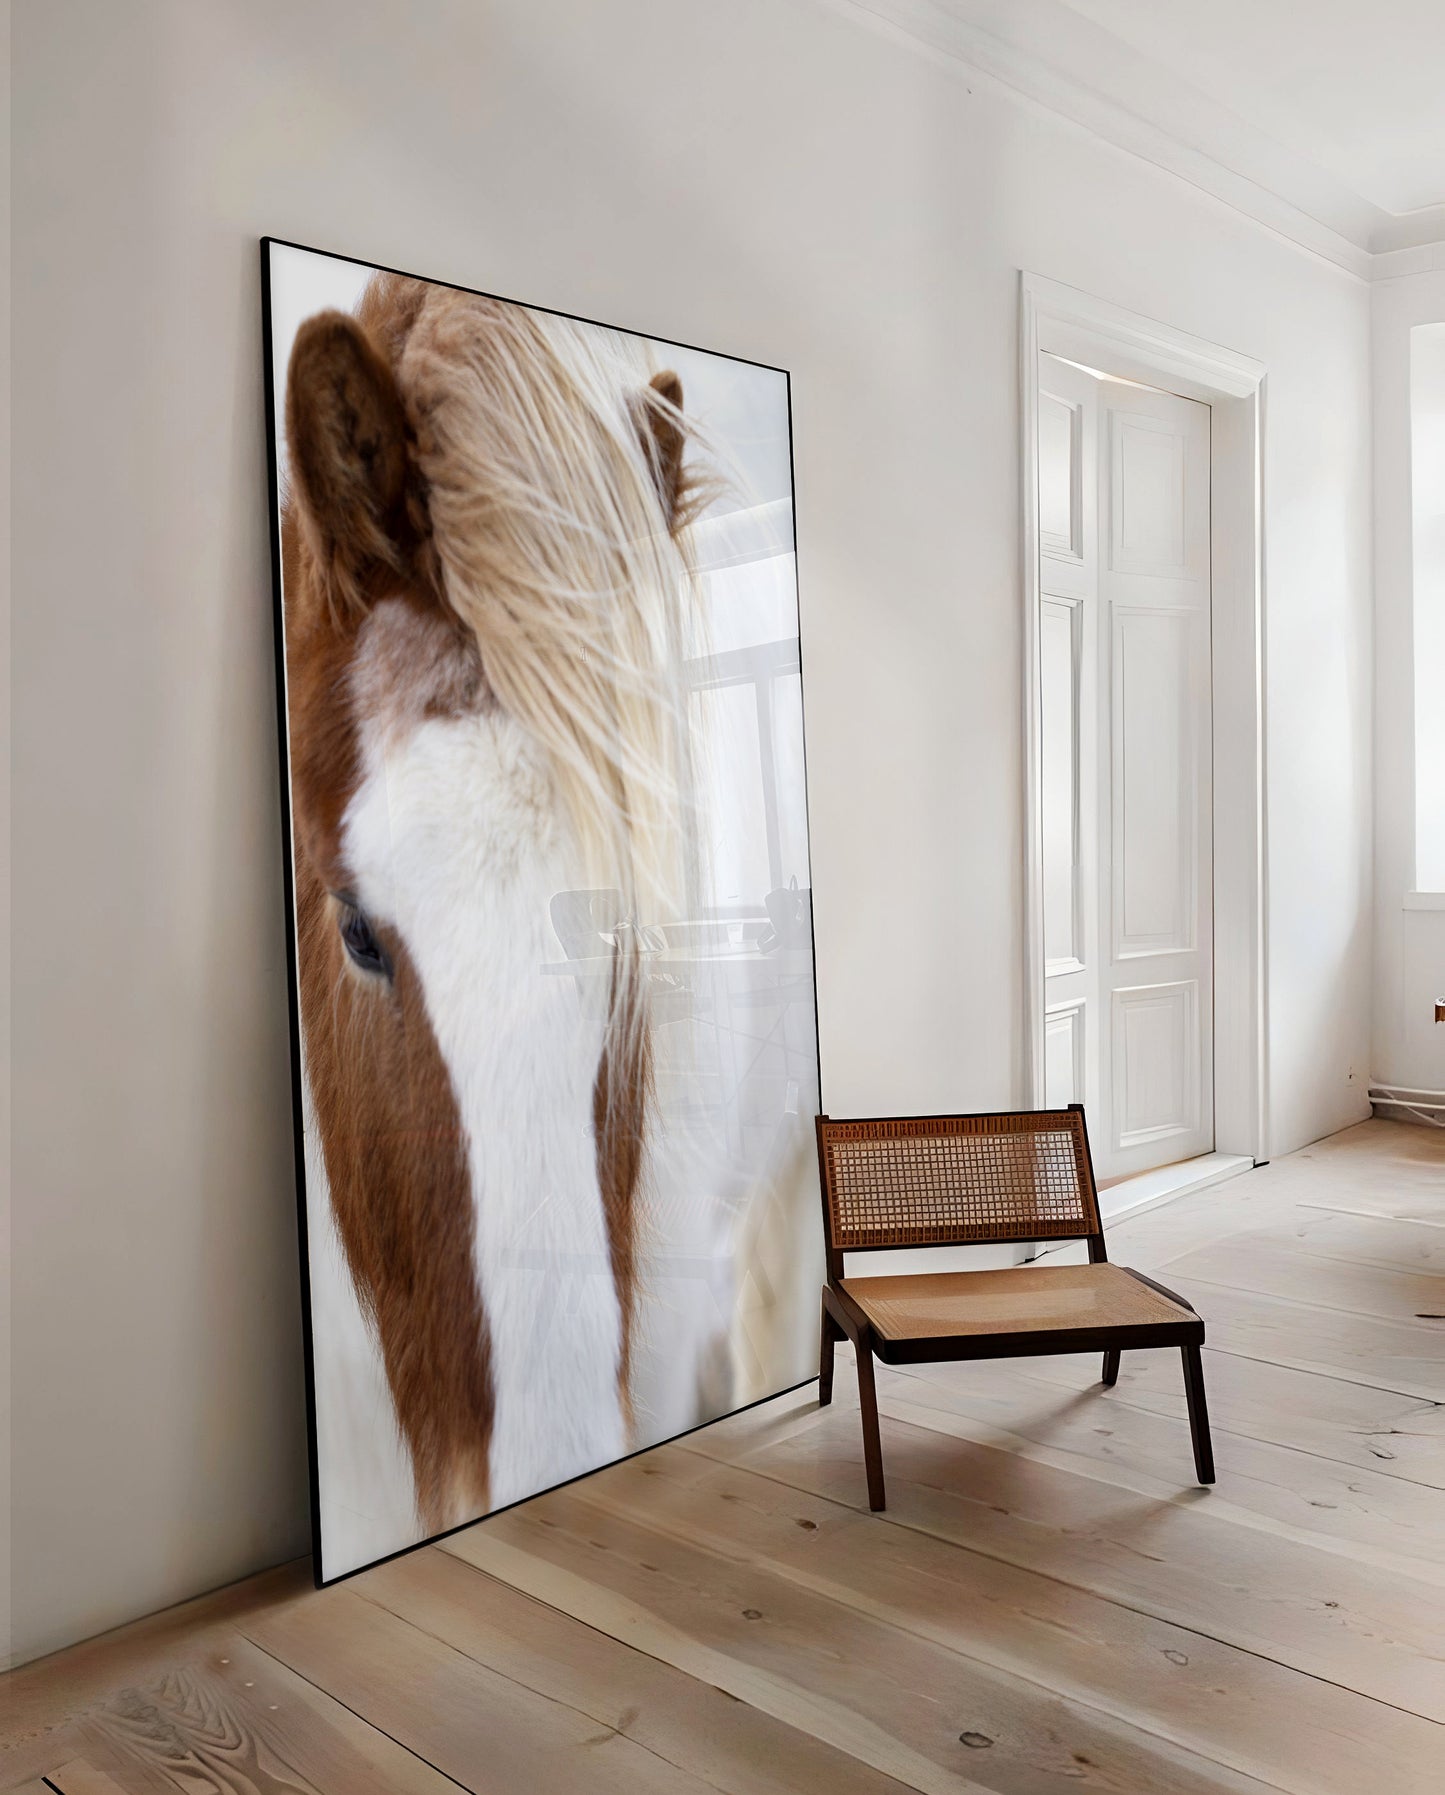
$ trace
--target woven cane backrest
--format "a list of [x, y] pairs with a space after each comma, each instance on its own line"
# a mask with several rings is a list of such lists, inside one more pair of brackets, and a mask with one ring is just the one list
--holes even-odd
[[1084, 1237], [1101, 1233], [1082, 1111], [1067, 1110], [970, 1116], [817, 1121], [829, 1247], [838, 1252], [897, 1246]]

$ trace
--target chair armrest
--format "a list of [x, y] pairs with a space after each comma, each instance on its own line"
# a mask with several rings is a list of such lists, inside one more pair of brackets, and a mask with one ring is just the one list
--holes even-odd
[[830, 1312], [851, 1341], [857, 1346], [861, 1337], [869, 1331], [870, 1324], [865, 1314], [851, 1296], [837, 1284], [831, 1283], [823, 1286], [823, 1300]]
[[1125, 1271], [1127, 1274], [1183, 1308], [1191, 1314], [1198, 1315], [1192, 1304], [1184, 1298], [1153, 1279], [1131, 1267], [1119, 1265], [1118, 1269]]

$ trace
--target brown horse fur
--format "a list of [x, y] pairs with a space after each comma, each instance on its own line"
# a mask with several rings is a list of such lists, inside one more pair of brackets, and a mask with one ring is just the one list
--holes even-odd
[[[396, 932], [373, 925], [391, 976], [357, 971], [340, 937], [352, 884], [341, 844], [345, 809], [359, 782], [360, 703], [398, 719], [461, 714], [498, 703], [476, 635], [448, 604], [417, 449], [418, 420], [397, 375], [409, 340], [440, 288], [380, 275], [369, 285], [357, 317], [325, 312], [302, 325], [292, 352], [285, 402], [293, 485], [283, 512], [284, 581], [301, 1000], [308, 1079], [323, 1145], [332, 1211], [358, 1299], [374, 1326], [400, 1430], [411, 1458], [419, 1518], [433, 1532], [487, 1509], [493, 1400], [488, 1332], [472, 1268], [473, 1209], [488, 1193], [471, 1190], [467, 1149], [451, 1077], [437, 1044], [414, 963]], [[637, 1254], [637, 1210], [651, 1064], [637, 956], [623, 952], [613, 967], [611, 1027], [593, 1088], [597, 1167], [622, 1322], [618, 1375], [627, 1415]], [[688, 514], [680, 382], [662, 373], [632, 406], [638, 437], [675, 531]], [[404, 599], [408, 624], [368, 648], [368, 678], [355, 677], [360, 641], [373, 606], [383, 597]]]

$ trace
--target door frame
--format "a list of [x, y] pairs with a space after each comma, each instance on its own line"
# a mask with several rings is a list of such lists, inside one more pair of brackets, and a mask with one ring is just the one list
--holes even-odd
[[1025, 914], [1023, 1084], [1033, 1108], [1044, 1106], [1045, 982], [1041, 776], [1042, 740], [1037, 489], [1039, 355], [1047, 352], [1211, 405], [1211, 685], [1214, 827], [1214, 1043], [1215, 1151], [1268, 1159], [1267, 966], [1267, 849], [1264, 712], [1264, 600], [1263, 439], [1267, 369], [1263, 363], [1042, 276], [1020, 271], [1022, 589], [1024, 614]]

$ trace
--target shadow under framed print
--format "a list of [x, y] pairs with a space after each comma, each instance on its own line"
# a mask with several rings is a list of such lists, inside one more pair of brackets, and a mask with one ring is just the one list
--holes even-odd
[[800, 1382], [814, 1373], [822, 1244], [811, 1126], [819, 1091], [787, 373], [267, 239], [262, 251], [297, 1138], [317, 1581], [326, 1582]]

